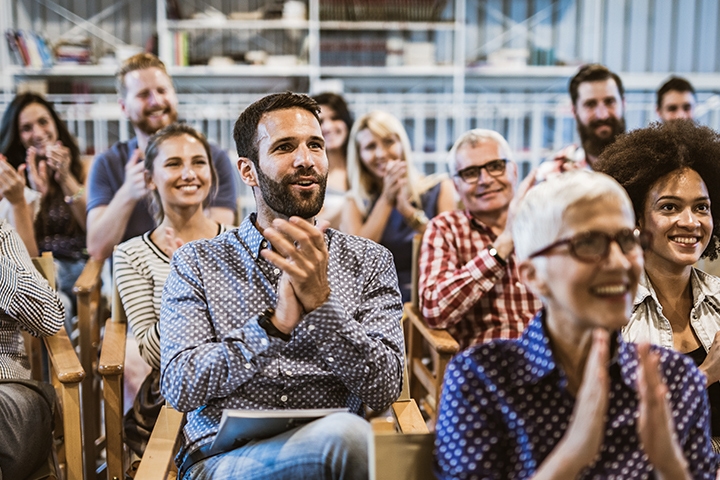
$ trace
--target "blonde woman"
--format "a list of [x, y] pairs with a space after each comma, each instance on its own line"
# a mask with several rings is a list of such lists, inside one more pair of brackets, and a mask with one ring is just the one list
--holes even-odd
[[422, 177], [412, 165], [410, 141], [402, 124], [395, 116], [383, 111], [373, 111], [358, 119], [351, 130], [347, 159], [347, 171], [350, 188], [343, 208], [340, 231], [368, 238], [387, 247], [393, 254], [403, 301], [408, 301], [410, 296], [412, 252], [412, 239], [415, 234], [424, 232], [429, 219], [442, 212], [452, 210], [455, 205], [454, 192], [451, 180], [440, 176]]

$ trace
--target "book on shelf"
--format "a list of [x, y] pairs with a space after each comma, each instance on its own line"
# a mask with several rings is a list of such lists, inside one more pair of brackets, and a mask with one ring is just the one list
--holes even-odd
[[225, 452], [238, 447], [250, 440], [268, 438], [317, 419], [335, 413], [347, 412], [348, 408], [331, 408], [327, 409], [300, 409], [278, 410], [258, 410], [224, 409], [218, 432], [211, 447], [212, 452]]
[[38, 68], [48, 68], [53, 66], [53, 57], [45, 39], [40, 35], [34, 32], [29, 31], [8, 29], [5, 33], [7, 43], [12, 56], [15, 63], [22, 66]]

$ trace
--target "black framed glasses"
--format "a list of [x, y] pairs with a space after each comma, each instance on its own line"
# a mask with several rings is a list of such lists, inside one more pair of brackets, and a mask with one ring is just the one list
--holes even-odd
[[559, 240], [548, 246], [530, 255], [529, 259], [546, 254], [556, 247], [568, 244], [570, 254], [578, 260], [588, 263], [598, 262], [606, 258], [609, 254], [610, 246], [613, 241], [617, 242], [621, 250], [625, 255], [633, 252], [638, 246], [643, 250], [649, 248], [651, 235], [647, 232], [643, 232], [638, 229], [622, 229], [614, 235], [610, 235], [604, 232], [594, 231], [584, 232], [571, 237]]
[[485, 169], [490, 176], [497, 177], [504, 174], [508, 160], [506, 159], [495, 159], [481, 166], [474, 166], [468, 167], [456, 172], [454, 176], [461, 178], [465, 182], [469, 184], [474, 184], [478, 182], [480, 178], [482, 170]]

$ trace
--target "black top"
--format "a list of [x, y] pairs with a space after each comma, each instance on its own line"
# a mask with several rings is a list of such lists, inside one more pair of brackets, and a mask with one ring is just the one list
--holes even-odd
[[[708, 393], [711, 417], [711, 433], [713, 437], [720, 436], [720, 382], [715, 382], [708, 387]], [[707, 353], [702, 346], [695, 350], [686, 353], [694, 362], [699, 367], [707, 357]]]

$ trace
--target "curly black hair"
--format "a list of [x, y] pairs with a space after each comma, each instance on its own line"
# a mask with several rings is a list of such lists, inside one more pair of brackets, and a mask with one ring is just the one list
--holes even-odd
[[711, 209], [714, 226], [711, 239], [701, 258], [717, 259], [720, 251], [720, 134], [707, 127], [683, 120], [665, 123], [653, 123], [649, 127], [636, 130], [621, 136], [612, 144], [605, 149], [593, 166], [594, 170], [610, 175], [622, 185], [630, 196], [637, 220], [642, 218], [648, 193], [658, 180], [670, 173], [682, 168], [690, 168], [699, 174], [707, 187], [711, 203], [715, 208]]

